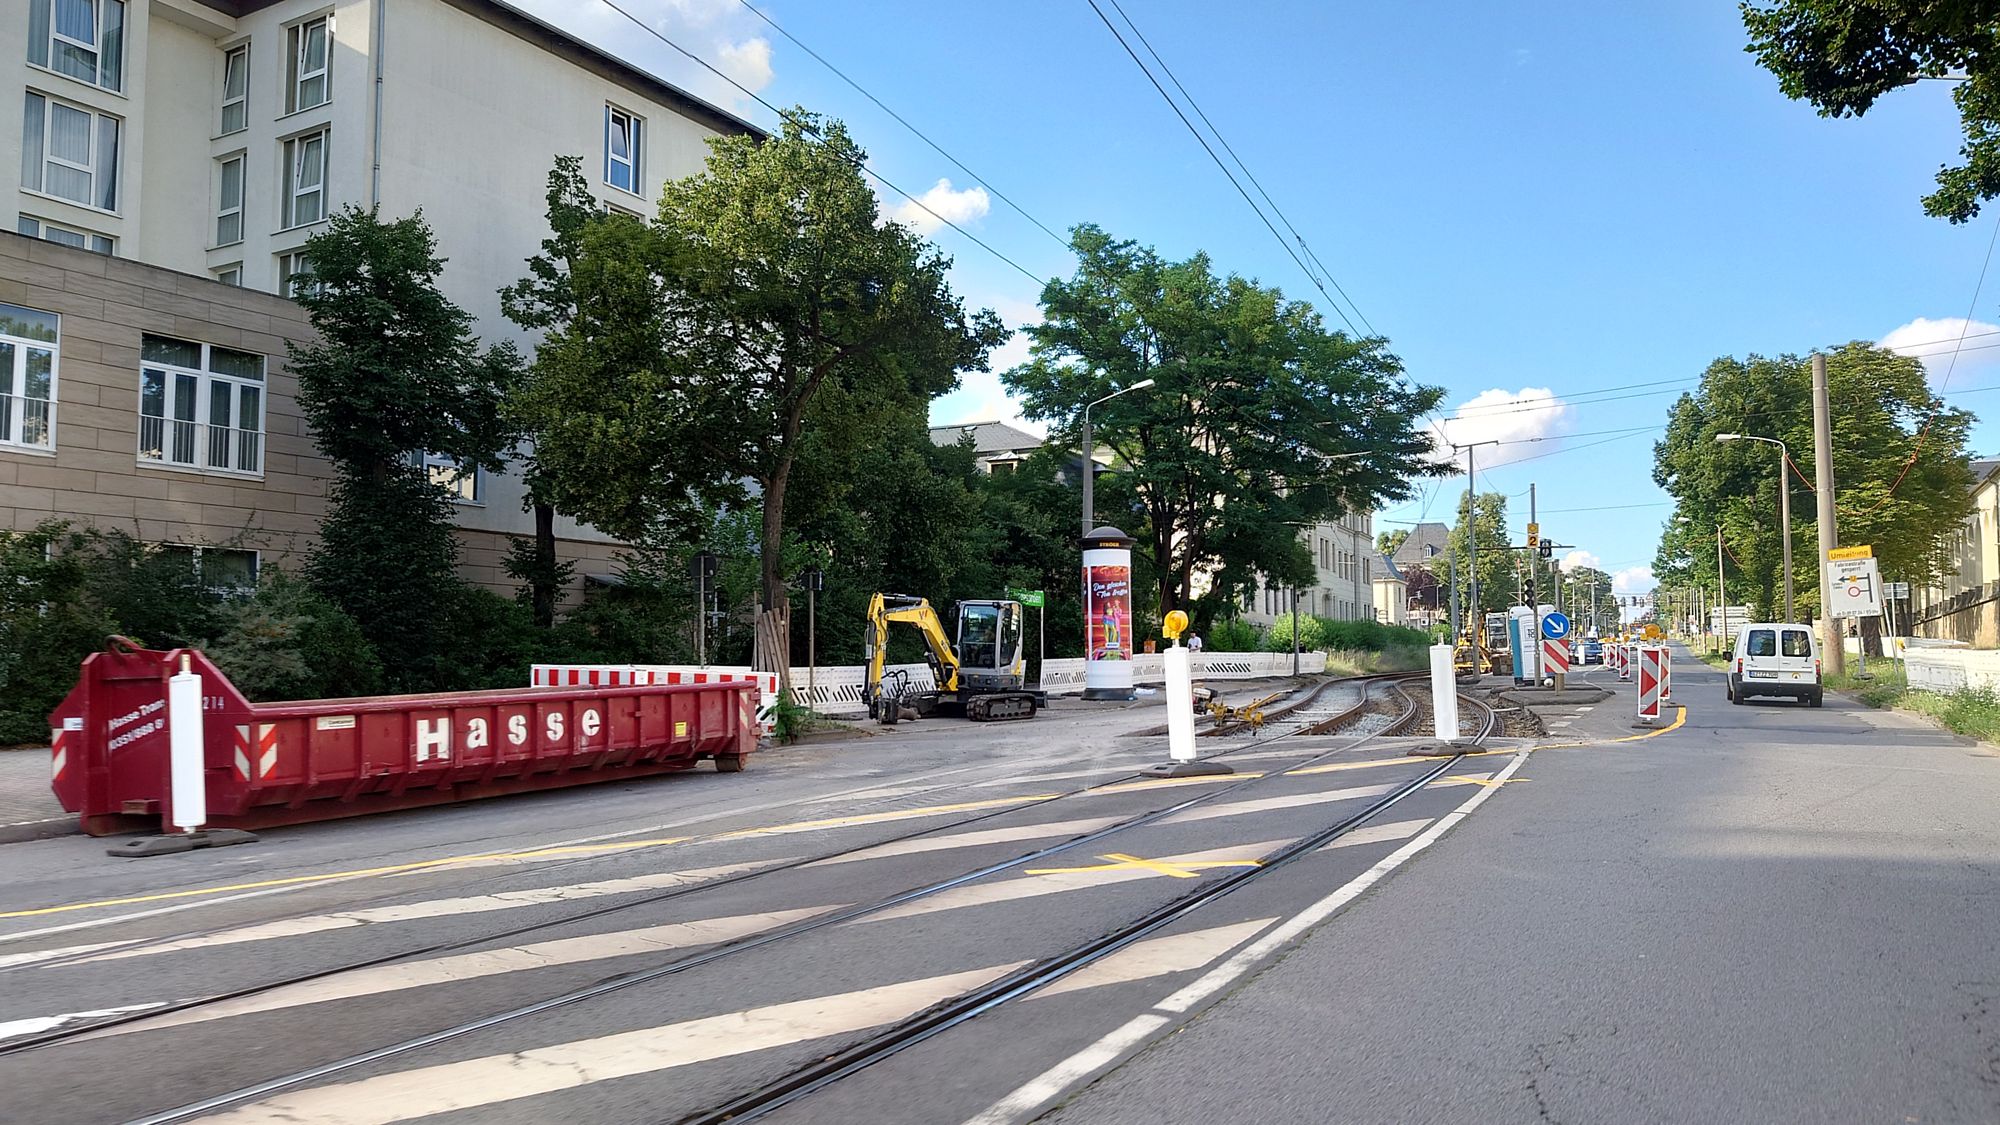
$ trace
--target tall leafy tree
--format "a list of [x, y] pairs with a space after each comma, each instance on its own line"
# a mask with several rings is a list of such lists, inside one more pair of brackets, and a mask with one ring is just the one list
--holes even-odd
[[1923, 200], [1927, 213], [1961, 223], [1977, 215], [1982, 203], [2000, 193], [2000, 6], [1989, 0], [1753, 0], [1740, 5], [1750, 40], [1747, 50], [1779, 79], [1781, 90], [1791, 98], [1807, 100], [1826, 117], [1862, 116], [1884, 95], [1926, 77], [1954, 79], [1953, 98], [1960, 113], [1963, 138], [1960, 164], [1941, 167], [1936, 176], [1937, 189]]
[[1432, 562], [1433, 572], [1450, 573], [1453, 566], [1459, 582], [1458, 596], [1463, 614], [1472, 614], [1475, 608], [1469, 599], [1475, 595], [1473, 577], [1475, 561], [1477, 569], [1477, 614], [1496, 612], [1520, 603], [1521, 580], [1525, 573], [1519, 551], [1512, 550], [1507, 529], [1507, 496], [1499, 492], [1484, 492], [1473, 498], [1459, 496], [1457, 518], [1448, 536], [1447, 560]]
[[1599, 569], [1585, 566], [1565, 567], [1563, 578], [1566, 599], [1572, 608], [1571, 615], [1576, 633], [1580, 635], [1589, 627], [1594, 607], [1596, 627], [1607, 632], [1616, 626], [1619, 620], [1619, 613], [1611, 575]]
[[[1695, 392], [1681, 397], [1670, 410], [1667, 434], [1656, 446], [1655, 480], [1676, 500], [1676, 513], [1665, 529], [1654, 567], [1663, 587], [1716, 589], [1716, 527], [1721, 526], [1723, 564], [1731, 604], [1748, 603], [1785, 617], [1782, 601], [1782, 542], [1778, 516], [1778, 461], [1769, 445], [1748, 442], [1716, 443], [1715, 434], [1735, 431], [1787, 441], [1798, 470], [1791, 477], [1796, 609], [1818, 609], [1810, 363], [1806, 356], [1747, 357], [1713, 361]], [[1885, 578], [1924, 583], [1938, 578], [1949, 564], [1948, 539], [1969, 507], [1972, 478], [1964, 446], [1973, 416], [1947, 407], [1930, 392], [1920, 361], [1857, 341], [1828, 354], [1827, 367], [1833, 436], [1836, 513], [1841, 543], [1872, 545]]]
[[[536, 424], [538, 469], [572, 512], [614, 535], [656, 534], [663, 519], [700, 509], [702, 499], [761, 508], [760, 583], [765, 615], [757, 653], [760, 666], [785, 672], [790, 613], [785, 568], [787, 506], [795, 468], [809, 447], [832, 459], [876, 436], [871, 412], [910, 413], [956, 386], [959, 371], [979, 368], [1006, 333], [991, 311], [969, 313], [945, 281], [949, 261], [905, 226], [883, 219], [861, 171], [866, 156], [842, 126], [796, 110], [774, 138], [717, 138], [701, 173], [667, 185], [650, 224], [594, 222], [583, 225], [556, 292], [576, 310], [568, 322], [551, 321], [530, 406]], [[556, 283], [538, 267], [530, 284]]]
[[466, 470], [499, 471], [514, 437], [500, 410], [519, 371], [519, 356], [505, 343], [483, 350], [471, 331], [472, 317], [443, 295], [436, 284], [445, 266], [422, 214], [385, 222], [374, 212], [349, 207], [305, 243], [315, 272], [298, 296], [317, 334], [313, 340], [288, 344], [301, 409], [317, 447], [336, 469], [319, 546], [308, 559], [307, 576], [319, 591], [354, 618], [383, 661], [392, 688], [428, 688], [450, 680], [456, 616], [466, 605], [466, 588], [456, 574], [458, 555], [449, 500], [414, 456], [425, 451], [454, 459]]
[[[1326, 328], [1312, 307], [1237, 276], [1218, 276], [1203, 253], [1178, 263], [1087, 224], [1072, 232], [1079, 267], [1070, 279], [1050, 282], [1042, 293], [1043, 323], [1030, 329], [1033, 360], [1003, 375], [1031, 418], [1054, 421], [1056, 441], [1074, 446], [1085, 405], [1146, 378], [1157, 386], [1108, 403], [1091, 414], [1096, 440], [1115, 452], [1143, 512], [1161, 611], [1194, 608], [1198, 624], [1253, 589], [1260, 574], [1281, 585], [1305, 584], [1312, 575], [1310, 554], [1297, 538], [1300, 526], [1410, 495], [1407, 478], [1432, 448], [1415, 419], [1439, 400], [1440, 390], [1411, 385], [1381, 339], [1358, 340]], [[1197, 576], [1206, 578], [1207, 594], [1196, 605]]]

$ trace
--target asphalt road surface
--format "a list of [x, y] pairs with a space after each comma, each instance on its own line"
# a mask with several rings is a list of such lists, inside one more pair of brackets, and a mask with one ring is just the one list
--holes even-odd
[[[79, 837], [0, 848], [0, 1119], [39, 1123], [153, 1121], [684, 1122], [755, 1105], [770, 1121], [969, 1122], [1992, 1120], [2000, 1115], [2000, 968], [1991, 905], [2000, 761], [1927, 728], [1846, 707], [1729, 706], [1699, 664], [1681, 663], [1674, 689], [1691, 710], [1676, 730], [1635, 732], [1622, 720], [1629, 693], [1549, 737], [1543, 749], [1503, 738], [1462, 759], [1411, 758], [1404, 740], [1333, 735], [1230, 740], [1229, 777], [1134, 781], [1161, 744], [1121, 733], [1158, 723], [1158, 705], [1053, 712], [1027, 724], [918, 723], [877, 738], [769, 752], [738, 776], [706, 773], [276, 831], [247, 847], [128, 862]], [[812, 1069], [874, 1046], [850, 1074]]]

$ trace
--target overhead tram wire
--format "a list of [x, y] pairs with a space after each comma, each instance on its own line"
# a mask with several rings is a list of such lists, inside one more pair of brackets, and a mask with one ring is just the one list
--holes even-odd
[[740, 4], [855, 90], [921, 140], [975, 182], [1068, 250], [1072, 249], [1070, 242], [994, 186], [988, 178], [979, 175], [867, 89], [753, 4], [748, 0], [737, 0]]
[[1118, 42], [1191, 133], [1296, 265], [1316, 286], [1351, 332], [1360, 337], [1361, 330], [1318, 281], [1316, 275], [1305, 263], [1223, 161], [1154, 74], [1095, 0], [1086, 0]]
[[[1234, 161], [1302, 249], [1366, 327], [1371, 335], [1379, 335], [1351, 297], [1344, 290], [1262, 185], [1181, 82], [1169, 66], [1117, 0], [1109, 0], [1113, 7], [1210, 132]], [[1314, 278], [1315, 286], [1332, 301], [1322, 285]]]
[[[793, 114], [779, 108], [702, 58], [668, 37], [625, 8], [615, 0], [598, 0], [603, 4], [645, 32], [724, 81], [774, 114], [782, 121], [793, 120]], [[916, 196], [903, 189], [863, 163], [861, 170], [939, 221], [1011, 267], [1038, 285], [1046, 285], [1049, 279], [1037, 275], [958, 224], [935, 211]]]

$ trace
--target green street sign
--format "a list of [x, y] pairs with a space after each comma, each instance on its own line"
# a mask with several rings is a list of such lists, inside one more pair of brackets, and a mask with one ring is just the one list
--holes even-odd
[[1021, 603], [1024, 607], [1035, 608], [1041, 608], [1045, 606], [1044, 590], [1027, 590], [1010, 588], [1007, 592], [1009, 597]]

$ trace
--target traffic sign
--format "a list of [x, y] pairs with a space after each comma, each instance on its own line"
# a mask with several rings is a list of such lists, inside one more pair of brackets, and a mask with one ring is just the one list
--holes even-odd
[[1906, 582], [1889, 582], [1883, 584], [1884, 594], [1886, 598], [1893, 600], [1902, 600], [1910, 598], [1910, 585]]
[[1837, 560], [1830, 563], [1832, 569], [1830, 580], [1832, 602], [1831, 615], [1835, 617], [1865, 617], [1881, 615], [1883, 607], [1881, 585], [1876, 560], [1867, 557], [1847, 560]]
[[1526, 544], [1529, 549], [1533, 549], [1538, 546], [1539, 538], [1539, 524], [1531, 521], [1527, 526]]
[[1848, 561], [1872, 558], [1872, 546], [1868, 545], [1853, 546], [1829, 549], [1826, 556], [1830, 562]]
[[1544, 637], [1553, 640], [1559, 640], [1570, 634], [1571, 622], [1567, 615], [1559, 612], [1551, 612], [1542, 617], [1542, 629]]
[[1042, 608], [1045, 604], [1045, 598], [1044, 591], [1009, 588], [1007, 592], [1009, 597], [1021, 603], [1024, 607], [1033, 608]]

